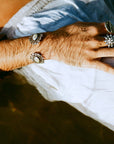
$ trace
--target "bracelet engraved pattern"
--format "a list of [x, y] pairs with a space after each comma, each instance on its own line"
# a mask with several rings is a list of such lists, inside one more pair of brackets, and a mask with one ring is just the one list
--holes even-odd
[[[36, 52], [34, 53], [32, 53], [30, 57], [30, 60], [31, 58], [33, 62], [38, 63], [44, 63], [44, 59], [41, 54], [42, 53]], [[30, 36], [29, 39], [32, 45], [33, 44], [36, 45], [34, 44], [39, 44], [39, 43], [42, 39], [43, 38], [43, 34], [34, 34]]]
[[29, 38], [30, 42], [32, 43], [30, 44], [38, 44], [41, 40], [43, 38], [43, 34], [36, 34], [38, 33], [31, 35]]

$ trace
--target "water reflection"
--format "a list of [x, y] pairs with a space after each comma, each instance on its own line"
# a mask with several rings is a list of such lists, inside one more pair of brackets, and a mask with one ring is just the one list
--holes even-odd
[[[71, 107], [65, 103], [61, 102], [57, 102], [51, 103], [43, 99], [43, 97], [39, 94], [35, 88], [31, 86], [21, 77], [11, 72], [8, 76], [3, 77], [0, 81], [0, 144], [77, 144], [113, 144], [114, 140], [114, 133], [97, 122], [85, 116]], [[3, 75], [4, 73], [0, 74]], [[4, 74], [7, 75], [7, 73]]]

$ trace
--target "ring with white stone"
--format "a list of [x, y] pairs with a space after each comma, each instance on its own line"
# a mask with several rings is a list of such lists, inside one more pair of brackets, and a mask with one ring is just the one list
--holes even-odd
[[108, 46], [109, 48], [113, 48], [114, 46], [114, 35], [109, 34], [111, 35], [107, 35], [103, 38], [105, 38], [105, 42]]
[[41, 40], [43, 36], [44, 35], [40, 33], [40, 34], [37, 33], [32, 35], [29, 37], [29, 39], [32, 45], [33, 44], [38, 44]]
[[31, 54], [30, 59], [32, 59], [33, 62], [38, 63], [44, 63], [44, 59], [40, 53], [34, 52], [36, 53]]

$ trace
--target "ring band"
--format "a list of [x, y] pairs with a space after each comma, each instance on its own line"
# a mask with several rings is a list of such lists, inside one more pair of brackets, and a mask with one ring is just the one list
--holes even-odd
[[107, 32], [112, 33], [114, 33], [114, 26], [110, 23], [112, 22], [109, 21], [105, 22], [105, 27], [107, 31]]
[[108, 46], [109, 48], [113, 48], [114, 46], [114, 35], [109, 34], [111, 35], [107, 35], [103, 38], [105, 38], [105, 42]]

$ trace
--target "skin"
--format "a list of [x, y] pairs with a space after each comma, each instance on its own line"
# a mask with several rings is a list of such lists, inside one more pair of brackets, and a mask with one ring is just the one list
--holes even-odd
[[[39, 44], [35, 45], [31, 44], [28, 37], [21, 38], [13, 40], [4, 40], [0, 41], [0, 69], [6, 71], [12, 70], [32, 63], [32, 60], [30, 59], [30, 55], [35, 52], [37, 52], [41, 53], [44, 58], [44, 59], [49, 60], [47, 59], [52, 59], [65, 62], [66, 63], [75, 66], [90, 68], [95, 68], [109, 73], [114, 74], [114, 68], [100, 61], [102, 57], [114, 57], [114, 48], [107, 48], [107, 46], [104, 41], [104, 38], [100, 35], [104, 35], [108, 34], [104, 26], [104, 23], [93, 23], [77, 22], [77, 23], [64, 27], [54, 32], [49, 32], [44, 34], [44, 36], [42, 40]], [[24, 5], [25, 5], [27, 1], [17, 8], [18, 9]], [[7, 23], [7, 19], [6, 17], [6, 21]], [[15, 1], [17, 0], [12, 0]]]
[[0, 27], [3, 27], [8, 21], [18, 10], [32, 0], [0, 0], [1, 5], [0, 6]]

